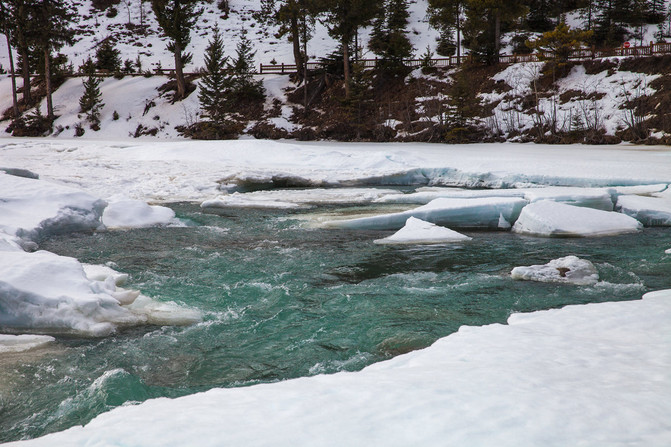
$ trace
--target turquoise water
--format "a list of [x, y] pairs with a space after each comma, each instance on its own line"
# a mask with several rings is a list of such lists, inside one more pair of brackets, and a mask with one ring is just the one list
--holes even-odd
[[[188, 226], [57, 237], [44, 242], [41, 248], [91, 263], [112, 262], [115, 269], [130, 274], [129, 286], [161, 301], [174, 301], [203, 311], [204, 322], [188, 327], [147, 327], [128, 329], [105, 339], [58, 338], [58, 343], [43, 356], [4, 356], [0, 361], [0, 442], [33, 437], [84, 423], [115, 406], [161, 396], [176, 397], [221, 386], [234, 387], [323, 373], [358, 370], [369, 364], [424, 347], [464, 326], [503, 323], [511, 313], [533, 311], [579, 303], [639, 299], [644, 292], [671, 287], [671, 256], [663, 253], [671, 244], [670, 229], [646, 229], [642, 234], [596, 239], [551, 239], [524, 237], [506, 232], [472, 232], [473, 242], [447, 246], [394, 248], [371, 243], [389, 232], [322, 230], [310, 225], [311, 216], [324, 212], [345, 213], [348, 209], [324, 208], [305, 211], [231, 210], [222, 215], [202, 214], [195, 204], [171, 205]], [[514, 266], [540, 264], [568, 254], [591, 260], [600, 272], [601, 283], [588, 287], [512, 281], [508, 274]]]

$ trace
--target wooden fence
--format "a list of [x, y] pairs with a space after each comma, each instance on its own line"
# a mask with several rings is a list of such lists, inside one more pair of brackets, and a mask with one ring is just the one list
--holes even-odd
[[[569, 60], [586, 60], [620, 56], [635, 57], [643, 57], [671, 53], [671, 43], [651, 43], [648, 45], [605, 49], [587, 48], [572, 51], [569, 55]], [[427, 65], [434, 67], [453, 67], [470, 60], [470, 56], [454, 56], [443, 58], [433, 58], [429, 60], [421, 59], [412, 59], [404, 60], [404, 65], [411, 68], [415, 68]], [[536, 62], [553, 57], [549, 52], [542, 53], [499, 55], [498, 62], [505, 64], [523, 62]], [[259, 74], [288, 74], [295, 73], [297, 69], [295, 64], [260, 64]], [[377, 59], [361, 59], [355, 62], [360, 64], [366, 69], [374, 69], [382, 60]], [[308, 62], [308, 70], [320, 70], [324, 68], [324, 64], [320, 62]]]

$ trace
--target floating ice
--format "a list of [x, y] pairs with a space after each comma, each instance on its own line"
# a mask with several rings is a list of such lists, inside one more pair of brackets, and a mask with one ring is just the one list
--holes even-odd
[[173, 210], [169, 208], [161, 206], [151, 206], [142, 201], [136, 200], [122, 200], [108, 204], [102, 215], [102, 222], [109, 228], [141, 228], [159, 225], [166, 225], [172, 222], [175, 218], [175, 214]]
[[413, 217], [439, 225], [450, 227], [465, 228], [486, 228], [490, 229], [507, 228], [518, 218], [523, 207], [527, 204], [526, 200], [520, 198], [498, 197], [490, 197], [486, 198], [456, 199], [443, 198], [436, 199], [426, 205], [404, 212], [346, 220], [338, 220], [326, 222], [325, 226], [330, 228], [378, 230], [398, 230], [404, 225], [409, 217]]
[[433, 200], [440, 198], [479, 198], [502, 197], [516, 197], [523, 198], [525, 194], [526, 189], [495, 189], [473, 190], [468, 190], [457, 188], [435, 187], [423, 187], [412, 193], [404, 194], [398, 194], [400, 193], [385, 195], [374, 201], [380, 203], [397, 203], [420, 204], [427, 204]]
[[638, 220], [646, 226], [671, 226], [671, 200], [663, 198], [638, 196], [636, 195], [625, 195], [619, 197], [617, 203], [617, 208], [621, 212]]
[[0, 327], [58, 333], [75, 333], [88, 336], [103, 336], [114, 332], [118, 326], [148, 324], [190, 324], [200, 319], [198, 312], [169, 303], [158, 303], [140, 295], [138, 291], [126, 290], [116, 287], [116, 282], [121, 278], [110, 274], [102, 281], [88, 279], [82, 265], [75, 259], [43, 251], [28, 253], [18, 252], [3, 252], [0, 261]]
[[604, 236], [636, 232], [642, 229], [641, 223], [630, 217], [620, 213], [603, 211], [594, 209], [574, 206], [546, 200], [530, 204], [525, 207], [513, 227], [513, 232], [543, 236], [583, 237], [596, 236]]
[[574, 256], [568, 256], [550, 261], [548, 264], [516, 267], [511, 271], [511, 278], [518, 280], [525, 280], [545, 282], [569, 283], [579, 285], [589, 285], [596, 284], [599, 278], [597, 270], [591, 262]]
[[239, 207], [244, 208], [269, 208], [284, 209], [301, 208], [307, 205], [320, 204], [360, 204], [373, 202], [386, 195], [395, 194], [396, 190], [369, 188], [315, 188], [313, 189], [297, 189], [249, 192], [250, 193], [235, 193], [221, 196], [215, 199], [207, 200], [201, 204], [201, 208], [215, 212], [217, 208]]
[[51, 234], [93, 230], [101, 226], [100, 218], [106, 203], [80, 190], [46, 181], [14, 176], [0, 173], [0, 230], [10, 235], [15, 235], [28, 240], [36, 240]]
[[23, 335], [14, 335], [0, 334], [0, 354], [22, 352], [42, 347], [52, 343], [56, 340], [51, 336], [22, 334]]
[[567, 187], [549, 187], [545, 188], [525, 189], [525, 198], [531, 203], [537, 202], [543, 200], [549, 200], [577, 206], [597, 209], [605, 211], [613, 211], [613, 204], [612, 195], [615, 190], [608, 188], [589, 188]]
[[391, 236], [381, 239], [375, 240], [374, 243], [379, 244], [397, 244], [401, 245], [416, 244], [440, 244], [454, 242], [461, 242], [471, 240], [471, 238], [444, 227], [438, 226], [432, 223], [423, 221], [414, 217], [410, 217], [403, 228]]

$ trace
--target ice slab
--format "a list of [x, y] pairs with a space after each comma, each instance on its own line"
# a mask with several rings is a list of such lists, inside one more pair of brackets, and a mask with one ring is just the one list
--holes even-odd
[[547, 200], [578, 206], [597, 209], [605, 211], [613, 211], [614, 207], [612, 196], [615, 191], [610, 188], [588, 188], [566, 187], [548, 187], [544, 188], [526, 189], [524, 197], [531, 203]]
[[667, 446], [671, 440], [666, 415], [671, 414], [671, 337], [671, 290], [646, 294], [642, 300], [583, 305], [510, 316], [508, 323], [464, 328], [426, 348], [369, 366], [360, 372], [313, 376], [248, 387], [218, 389], [174, 399], [163, 398], [120, 407], [99, 416], [85, 426], [9, 445], [38, 447], [104, 445], [212, 447], [229, 446], [427, 446], [489, 446], [532, 447], [548, 445], [565, 446]]
[[400, 245], [421, 244], [440, 244], [456, 242], [461, 242], [471, 240], [471, 238], [462, 234], [441, 226], [412, 217], [410, 217], [403, 228], [391, 236], [381, 239], [375, 240], [374, 243], [379, 244], [396, 244]]
[[525, 206], [513, 227], [513, 232], [542, 236], [577, 237], [605, 236], [636, 232], [642, 230], [642, 224], [633, 218], [619, 213], [574, 206], [552, 201], [541, 201]]
[[46, 181], [14, 176], [0, 173], [0, 230], [10, 235], [15, 235], [28, 240], [36, 240], [51, 234], [93, 230], [101, 226], [101, 216], [106, 203], [80, 190]]
[[325, 222], [324, 227], [331, 228], [369, 230], [397, 230], [403, 227], [409, 217], [413, 217], [442, 226], [457, 228], [485, 228], [489, 229], [508, 228], [516, 221], [527, 201], [521, 198], [497, 197], [489, 197], [487, 198], [453, 199], [444, 198], [436, 199], [426, 205], [403, 212], [346, 220], [336, 220]]
[[515, 267], [511, 272], [511, 278], [518, 280], [524, 280], [544, 282], [569, 283], [579, 285], [592, 285], [597, 283], [599, 278], [597, 270], [591, 262], [574, 256], [561, 257], [543, 265], [538, 265]]
[[201, 319], [198, 312], [169, 303], [159, 303], [140, 295], [139, 291], [127, 290], [115, 286], [119, 277], [108, 275], [102, 281], [88, 279], [82, 265], [75, 259], [43, 251], [30, 253], [18, 252], [4, 252], [0, 260], [0, 326], [19, 329], [52, 333], [73, 333], [88, 336], [104, 336], [113, 332], [120, 326], [150, 324], [190, 324]]
[[244, 208], [267, 208], [286, 209], [303, 208], [310, 205], [317, 204], [359, 204], [370, 203], [386, 195], [396, 194], [397, 190], [369, 188], [316, 188], [312, 189], [296, 189], [265, 191], [259, 191], [244, 193], [234, 193], [220, 196], [214, 199], [204, 201], [201, 205], [203, 209], [215, 212], [217, 208], [239, 207]]
[[7, 353], [12, 353], [23, 352], [42, 347], [52, 343], [56, 340], [52, 337], [43, 335], [32, 335], [28, 334], [16, 335], [0, 334], [0, 355]]
[[105, 226], [111, 229], [118, 228], [141, 228], [169, 224], [174, 220], [175, 214], [173, 210], [169, 208], [161, 206], [152, 206], [142, 201], [136, 200], [120, 200], [122, 201], [111, 202], [105, 209], [102, 215], [102, 221]]
[[497, 189], [469, 190], [457, 188], [431, 187], [418, 188], [416, 192], [404, 194], [398, 193], [386, 195], [374, 201], [377, 203], [396, 203], [419, 204], [427, 204], [432, 201], [439, 198], [479, 198], [502, 197], [516, 197], [523, 198], [526, 191], [525, 189]]
[[618, 198], [617, 205], [617, 209], [621, 212], [638, 220], [646, 226], [671, 226], [671, 199], [633, 195], [623, 195]]

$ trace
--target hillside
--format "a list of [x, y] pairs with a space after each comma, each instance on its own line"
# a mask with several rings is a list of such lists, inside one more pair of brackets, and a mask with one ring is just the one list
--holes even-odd
[[[666, 142], [671, 129], [666, 88], [671, 85], [666, 57], [631, 59], [618, 57], [600, 61], [574, 62], [551, 74], [542, 62], [492, 66], [469, 66], [462, 69], [417, 69], [393, 76], [370, 72], [360, 75], [364, 93], [355, 103], [342, 104], [342, 84], [336, 74], [318, 74], [309, 85], [310, 113], [303, 112], [303, 87], [297, 89], [287, 75], [259, 75], [267, 94], [263, 105], [238, 114], [234, 134], [245, 137], [387, 141], [441, 141], [454, 142], [511, 140], [522, 141], [610, 143], [622, 141]], [[192, 78], [195, 91], [184, 100], [173, 103], [168, 77], [156, 75], [105, 79], [101, 86], [103, 107], [99, 132], [89, 129], [78, 114], [78, 101], [83, 92], [82, 78], [68, 78], [53, 95], [57, 116], [52, 135], [70, 138], [84, 131], [82, 138], [178, 138], [188, 136], [211, 138], [206, 133], [183, 131], [199, 121], [198, 78]], [[149, 5], [131, 1], [119, 3], [112, 8], [100, 10], [94, 8], [91, 0], [75, 1], [78, 10], [77, 43], [62, 50], [74, 67], [80, 66], [104, 39], [113, 39], [122, 59], [140, 63], [144, 71], [172, 67], [172, 55], [167, 49]], [[198, 72], [203, 66], [203, 54], [215, 22], [222, 30], [227, 55], [232, 56], [243, 31], [254, 44], [256, 63], [293, 63], [291, 44], [284, 38], [275, 37], [278, 28], [257, 22], [254, 12], [260, 10], [260, 0], [231, 0], [228, 15], [221, 12], [216, 2], [204, 4], [204, 12], [196, 25], [188, 50], [194, 57], [185, 68], [187, 72]], [[417, 58], [428, 49], [435, 50], [438, 33], [428, 25], [426, 0], [411, 1], [408, 34]], [[338, 44], [329, 37], [324, 26], [318, 22], [308, 46], [310, 61], [334, 52]], [[11, 106], [10, 79], [4, 76], [0, 80], [0, 110], [5, 111]], [[647, 25], [638, 36], [644, 43], [654, 38], [657, 25]], [[456, 96], [469, 105], [467, 113], [460, 110], [458, 124], [454, 122]], [[0, 38], [0, 64], [7, 68], [8, 62], [5, 40]], [[504, 35], [504, 53], [511, 53], [515, 32]], [[581, 20], [578, 12], [566, 15], [567, 23], [578, 26]], [[364, 49], [371, 29], [360, 30], [360, 41]], [[0, 121], [0, 127], [7, 128], [10, 120]], [[361, 57], [373, 57], [365, 49]]]

